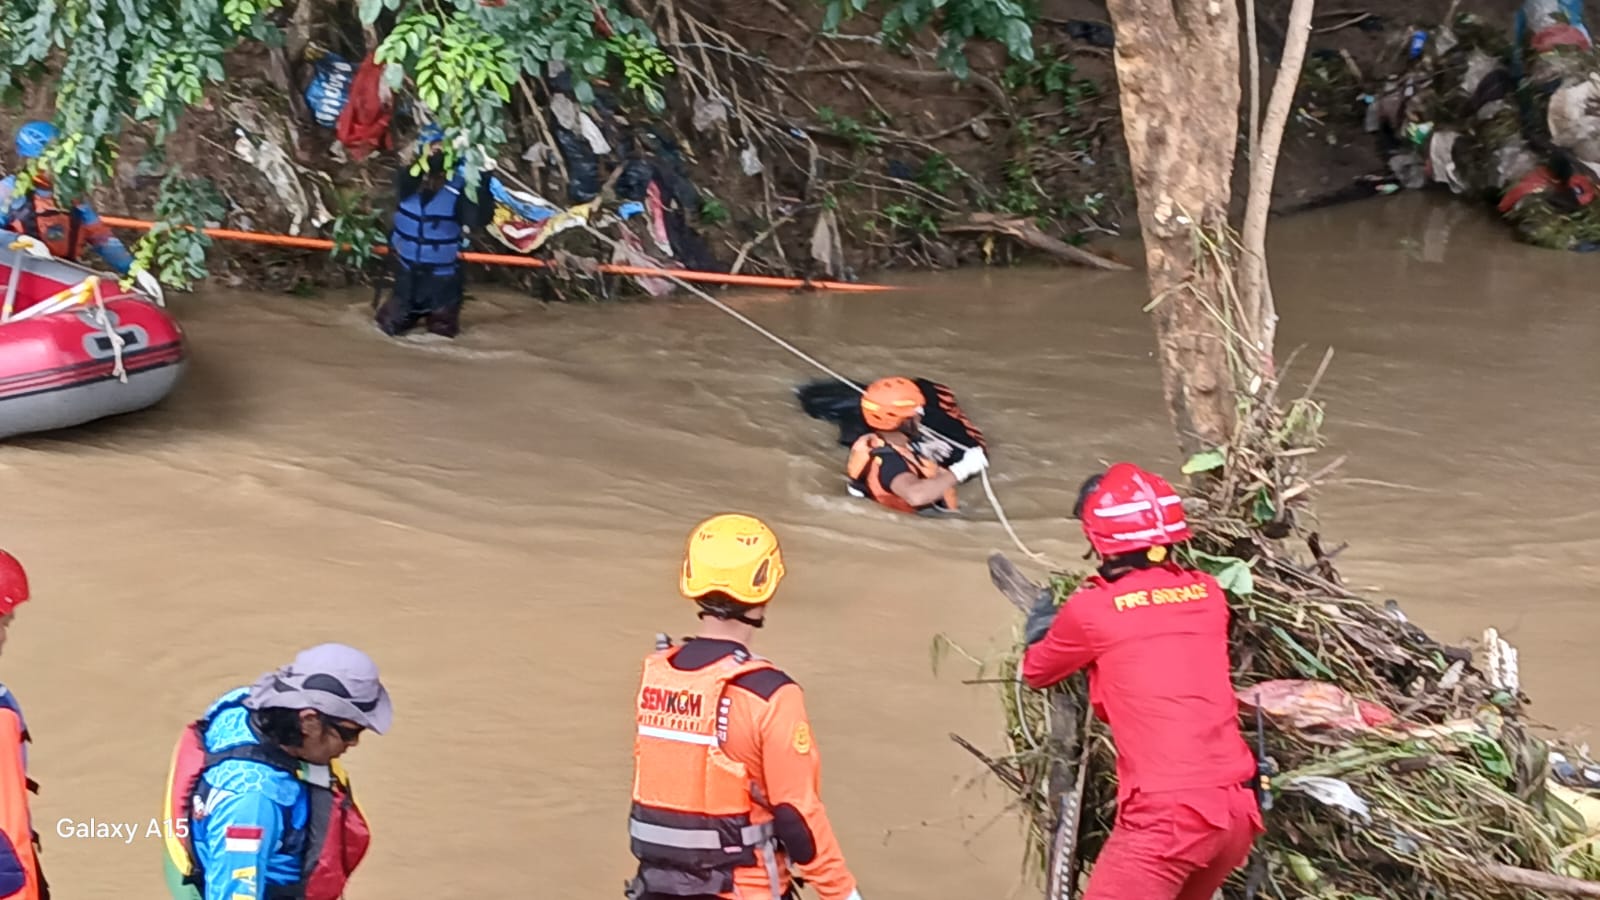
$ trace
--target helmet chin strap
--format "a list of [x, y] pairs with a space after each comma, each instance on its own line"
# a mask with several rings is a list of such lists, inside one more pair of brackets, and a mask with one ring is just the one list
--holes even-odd
[[748, 613], [737, 613], [725, 611], [714, 611], [703, 609], [697, 613], [697, 618], [704, 619], [709, 617], [724, 620], [735, 620], [757, 629], [764, 628], [764, 618], [758, 619], [751, 618]]

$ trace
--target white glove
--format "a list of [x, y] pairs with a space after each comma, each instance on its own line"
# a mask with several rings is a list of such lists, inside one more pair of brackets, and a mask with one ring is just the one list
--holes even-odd
[[497, 170], [498, 166], [497, 160], [487, 152], [483, 152], [483, 161], [480, 168], [485, 172]]
[[158, 280], [148, 271], [140, 271], [134, 278], [135, 284], [146, 294], [161, 306], [165, 306], [164, 293]]
[[982, 447], [974, 447], [965, 453], [960, 460], [948, 467], [962, 484], [975, 475], [987, 469], [988, 461]]
[[42, 242], [30, 236], [24, 235], [16, 235], [9, 245], [9, 249], [20, 250], [38, 258], [51, 258], [51, 254], [47, 246]]

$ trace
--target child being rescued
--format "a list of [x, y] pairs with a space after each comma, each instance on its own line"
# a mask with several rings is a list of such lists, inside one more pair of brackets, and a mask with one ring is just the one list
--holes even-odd
[[796, 390], [803, 410], [812, 417], [839, 425], [839, 444], [852, 448], [846, 464], [847, 490], [857, 498], [869, 498], [895, 511], [925, 515], [952, 514], [958, 511], [957, 487], [987, 468], [986, 441], [981, 431], [966, 417], [948, 386], [923, 378], [913, 379], [895, 376], [878, 379], [864, 389], [836, 381], [813, 381]]

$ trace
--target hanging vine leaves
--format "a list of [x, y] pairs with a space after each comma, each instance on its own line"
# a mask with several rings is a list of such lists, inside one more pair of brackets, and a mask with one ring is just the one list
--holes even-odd
[[220, 219], [225, 209], [223, 201], [209, 181], [186, 177], [175, 167], [162, 181], [155, 209], [156, 223], [151, 231], [152, 238], [140, 241], [134, 249], [135, 271], [146, 270], [160, 273], [162, 282], [180, 289], [188, 289], [194, 281], [207, 275], [205, 260], [213, 239], [202, 231], [210, 222]]
[[54, 121], [63, 135], [42, 158], [63, 193], [80, 196], [111, 173], [121, 132], [129, 121], [153, 123], [157, 145], [176, 129], [181, 111], [200, 101], [207, 86], [224, 80], [223, 55], [243, 39], [258, 39], [274, 29], [264, 16], [281, 5], [280, 0], [112, 0], [4, 0], [0, 12], [0, 89], [12, 87], [21, 77], [42, 72], [47, 64], [59, 61]]
[[879, 34], [890, 46], [903, 46], [913, 33], [928, 27], [934, 27], [940, 36], [938, 62], [963, 81], [971, 74], [965, 48], [970, 41], [980, 39], [995, 41], [1003, 45], [1013, 60], [1026, 63], [1034, 60], [1032, 22], [1037, 14], [1017, 0], [822, 0], [824, 11], [823, 30], [833, 34], [844, 21], [875, 6], [883, 10]]
[[[50, 171], [56, 191], [64, 197], [86, 196], [93, 187], [113, 174], [121, 133], [130, 121], [153, 124], [157, 148], [177, 127], [182, 112], [202, 99], [207, 86], [224, 80], [223, 55], [242, 40], [263, 38], [275, 29], [264, 18], [281, 0], [93, 0], [5, 0], [0, 5], [0, 93], [57, 66], [54, 122], [62, 134], [33, 166], [19, 174], [19, 187], [25, 189], [40, 166]], [[164, 182], [156, 211], [175, 220], [166, 227], [153, 229], [134, 247], [136, 272], [148, 268], [170, 283], [180, 287], [205, 274], [204, 253], [209, 243], [178, 227], [195, 219], [193, 200], [203, 189], [180, 177]]]
[[386, 0], [365, 0], [361, 7], [362, 22], [371, 26], [384, 9], [401, 10], [401, 18], [376, 51], [375, 60], [385, 65], [389, 86], [400, 91], [408, 86], [429, 117], [456, 138], [446, 149], [446, 166], [454, 166], [458, 153], [467, 149], [467, 180], [474, 181], [485, 156], [498, 152], [504, 142], [503, 117], [514, 86], [521, 78], [568, 78], [575, 98], [585, 106], [594, 102], [594, 81], [619, 64], [626, 83], [655, 111], [665, 107], [658, 80], [672, 72], [672, 65], [646, 24], [612, 0], [533, 0], [489, 8], [474, 0], [427, 5]]
[[[178, 127], [183, 111], [203, 101], [206, 91], [225, 79], [224, 56], [246, 40], [281, 44], [285, 35], [268, 17], [286, 4], [281, 0], [0, 0], [0, 96], [46, 78], [56, 86], [54, 123], [62, 133], [37, 163], [50, 171], [61, 196], [84, 196], [113, 174], [124, 130], [133, 123], [153, 128], [152, 156]], [[594, 102], [596, 82], [614, 72], [655, 111], [665, 107], [659, 81], [673, 69], [647, 25], [616, 0], [530, 0], [494, 5], [474, 0], [358, 0], [359, 19], [369, 27], [387, 10], [397, 21], [374, 53], [392, 90], [413, 96], [425, 117], [451, 133], [447, 164], [464, 159], [468, 181], [475, 181], [487, 159], [501, 151], [513, 89], [523, 78], [567, 78], [574, 96], [585, 106]], [[202, 276], [205, 245], [182, 236], [205, 204], [188, 203], [200, 188], [181, 178], [165, 185], [157, 213], [176, 220], [149, 232], [135, 249], [136, 265], [177, 286]], [[18, 173], [23, 189], [36, 168]], [[164, 250], [155, 244], [179, 241]]]

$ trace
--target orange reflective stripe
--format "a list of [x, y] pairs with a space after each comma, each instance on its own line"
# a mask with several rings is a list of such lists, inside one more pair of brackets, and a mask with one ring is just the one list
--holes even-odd
[[[879, 453], [885, 448], [891, 449], [905, 461], [913, 473], [924, 479], [935, 477], [941, 468], [937, 463], [916, 454], [913, 450], [892, 445], [877, 435], [869, 434], [863, 436], [852, 446], [847, 464], [847, 477], [854, 481], [861, 481], [875, 501], [889, 508], [915, 514], [918, 510], [883, 484], [880, 474], [882, 463]], [[959, 507], [955, 489], [945, 491], [942, 500], [947, 509], [954, 511]]]
[[986, 447], [986, 441], [983, 434], [960, 408], [952, 391], [944, 385], [937, 383], [933, 383], [937, 403], [944, 412], [957, 421], [965, 428], [980, 447]]

